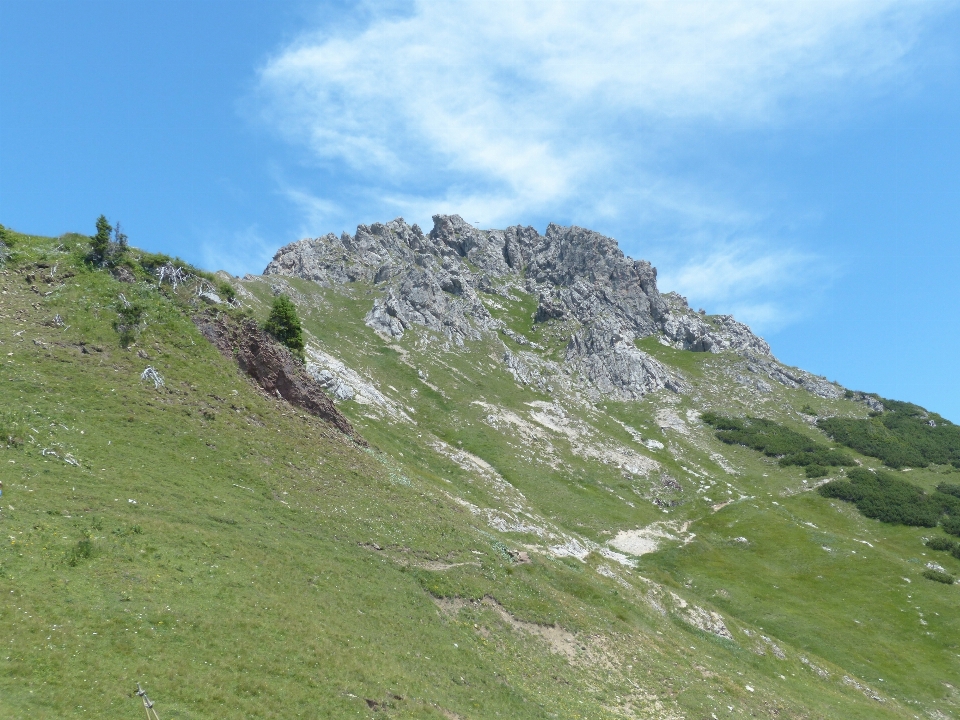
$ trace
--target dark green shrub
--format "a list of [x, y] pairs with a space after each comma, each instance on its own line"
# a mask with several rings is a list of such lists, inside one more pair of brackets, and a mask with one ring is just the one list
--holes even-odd
[[883, 399], [884, 413], [871, 413], [870, 419], [828, 418], [818, 421], [818, 426], [836, 441], [865, 454], [879, 459], [891, 467], [925, 467], [931, 463], [960, 465], [960, 428], [938, 415], [913, 404]]
[[822, 497], [839, 499], [848, 502], [855, 503], [862, 497], [863, 493], [850, 482], [846, 480], [835, 480], [820, 486], [817, 491]]
[[[769, 456], [785, 456], [824, 449], [819, 443], [803, 435], [771, 421], [758, 418], [748, 418], [740, 419], [724, 418], [716, 433], [719, 440], [731, 444], [739, 444], [759, 451]], [[710, 422], [708, 418], [704, 416], [705, 421]]]
[[842, 451], [821, 448], [816, 450], [802, 452], [785, 456], [778, 461], [781, 466], [805, 466], [814, 465], [838, 467], [851, 467], [856, 464], [852, 456]]
[[937, 491], [949, 495], [960, 498], [960, 485], [942, 482], [937, 485]]
[[807, 478], [813, 479], [825, 477], [829, 474], [828, 469], [820, 465], [812, 465], [805, 465], [805, 474]]
[[720, 416], [713, 413], [706, 413], [702, 416], [704, 421], [717, 427], [717, 438], [729, 444], [739, 444], [759, 451], [770, 456], [781, 456], [816, 449], [818, 444], [808, 438], [771, 421], [758, 418], [732, 418]]
[[950, 552], [955, 558], [960, 559], [960, 544], [954, 543], [953, 547], [950, 550]]
[[951, 551], [958, 547], [956, 542], [948, 538], [940, 536], [936, 536], [925, 541], [925, 546], [933, 550], [950, 552]]
[[10, 255], [9, 251], [13, 244], [12, 234], [0, 223], [0, 265], [6, 262]]
[[123, 232], [119, 220], [114, 229], [114, 240], [115, 246], [114, 251], [117, 256], [121, 256], [129, 249], [128, 240], [128, 236]]
[[930, 569], [928, 569], [923, 572], [923, 576], [928, 579], [945, 584], [952, 584], [955, 582], [955, 578], [950, 574]]
[[723, 416], [717, 413], [711, 411], [707, 411], [701, 415], [701, 419], [718, 430], [734, 430], [743, 428], [743, 421], [740, 419]]
[[943, 516], [944, 506], [935, 496], [927, 495], [922, 489], [887, 472], [874, 472], [861, 468], [855, 468], [847, 471], [848, 481], [833, 481], [818, 488], [818, 493], [825, 497], [835, 498], [854, 503], [865, 516], [889, 523], [923, 527], [935, 527]]
[[130, 302], [121, 297], [115, 305], [118, 317], [113, 324], [115, 331], [119, 334], [121, 345], [125, 348], [134, 341], [138, 333], [145, 314], [145, 307], [137, 301]]
[[[114, 267], [118, 264], [123, 263], [129, 250], [128, 237], [123, 231], [118, 221], [115, 227], [111, 226], [106, 217], [102, 214], [96, 221], [96, 234], [89, 238], [90, 251], [86, 257], [86, 260], [100, 266]], [[72, 238], [71, 234], [62, 238]]]
[[107, 256], [109, 251], [111, 236], [113, 229], [104, 215], [100, 215], [96, 222], [96, 234], [90, 238], [91, 251], [90, 256], [91, 261], [98, 264], [103, 263]]
[[68, 549], [66, 556], [66, 561], [69, 566], [74, 567], [84, 561], [92, 558], [95, 554], [96, 549], [91, 539], [87, 538], [81, 538], [75, 545]]
[[800, 411], [802, 413], [807, 415], [814, 416], [818, 415], [818, 412], [809, 404], [804, 404]]
[[945, 518], [942, 522], [942, 527], [946, 533], [956, 536], [960, 536], [960, 516], [952, 515]]
[[925, 494], [922, 489], [887, 472], [879, 471], [875, 473], [862, 468], [856, 468], [847, 472], [852, 483], [863, 490], [863, 496], [857, 504], [863, 514], [885, 522], [924, 527], [935, 527], [943, 513], [942, 507], [931, 497]]
[[825, 475], [824, 467], [853, 466], [855, 462], [851, 456], [844, 452], [831, 449], [824, 444], [774, 422], [758, 418], [733, 418], [722, 416], [712, 412], [702, 414], [702, 419], [715, 428], [717, 438], [728, 444], [740, 444], [763, 453], [768, 456], [781, 458], [778, 463], [782, 466], [798, 466], [802, 467], [819, 466], [822, 472], [812, 475], [808, 473], [808, 477], [821, 477]]
[[939, 505], [945, 513], [954, 516], [960, 516], [960, 499], [952, 495], [945, 494], [939, 491], [934, 491], [931, 496]]
[[897, 468], [908, 466], [917, 467], [926, 465], [921, 456], [890, 432], [876, 417], [868, 420], [840, 418], [835, 417], [819, 420], [817, 425], [835, 441], [872, 457], [876, 457], [890, 467]]
[[264, 329], [291, 350], [298, 357], [303, 358], [304, 344], [302, 326], [294, 305], [285, 295], [281, 295], [275, 299], [269, 316], [265, 324]]
[[235, 301], [236, 297], [236, 293], [232, 285], [225, 281], [219, 281], [217, 284], [217, 291], [221, 298], [229, 302]]
[[152, 274], [158, 268], [165, 265], [173, 263], [174, 259], [168, 255], [161, 253], [140, 252], [137, 258], [137, 260], [143, 269]]
[[217, 282], [215, 276], [211, 273], [199, 269], [178, 257], [172, 257], [163, 253], [151, 253], [137, 250], [136, 261], [144, 271], [155, 276], [157, 272], [162, 266], [169, 265], [183, 270], [188, 273], [215, 283]]

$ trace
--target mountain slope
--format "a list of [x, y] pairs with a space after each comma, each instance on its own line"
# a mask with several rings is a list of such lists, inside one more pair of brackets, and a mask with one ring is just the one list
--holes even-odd
[[[176, 289], [158, 282], [143, 254], [131, 251], [135, 282], [125, 283], [83, 263], [85, 237], [36, 238], [6, 233], [11, 248], [2, 271], [2, 420], [9, 443], [0, 454], [4, 491], [0, 594], [11, 599], [0, 608], [0, 717], [129, 717], [138, 710], [133, 683], [141, 680], [164, 717], [343, 717], [726, 717], [896, 717], [957, 712], [956, 588], [923, 580], [925, 530], [881, 524], [807, 490], [816, 483], [746, 448], [722, 444], [698, 416], [707, 410], [764, 416], [821, 440], [802, 408], [812, 405], [822, 416], [866, 417], [870, 409], [822, 379], [779, 365], [761, 340], [731, 319], [702, 317], [655, 287], [652, 268], [617, 256], [606, 239], [589, 237], [612, 260], [583, 287], [586, 259], [565, 255], [584, 235], [556, 227], [543, 244], [532, 231], [515, 230], [516, 255], [470, 239], [455, 218], [442, 219], [418, 251], [358, 245], [356, 238], [306, 242], [327, 256], [308, 280], [309, 254], [283, 250], [264, 276], [230, 281], [241, 303], [262, 320], [278, 291], [294, 299], [308, 332], [307, 367], [370, 447], [262, 390], [203, 338], [192, 319], [206, 307], [193, 281]], [[145, 308], [134, 344], [123, 347], [114, 325], [123, 310], [119, 295]], [[930, 489], [952, 470], [940, 466], [911, 471], [910, 479]], [[161, 389], [139, 377], [148, 364], [165, 378]], [[956, 573], [960, 563], [940, 553], [935, 559]], [[215, 303], [225, 318], [241, 312]]]

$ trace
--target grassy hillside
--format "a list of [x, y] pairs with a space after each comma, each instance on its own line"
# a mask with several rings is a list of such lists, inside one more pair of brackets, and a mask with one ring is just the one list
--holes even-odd
[[[85, 262], [85, 237], [40, 238], [7, 233], [9, 251], [0, 271], [0, 476], [3, 480], [0, 574], [0, 718], [136, 717], [142, 710], [133, 692], [141, 681], [163, 718], [249, 717], [540, 718], [687, 717], [895, 718], [958, 713], [958, 588], [922, 578], [931, 559], [958, 575], [960, 560], [922, 545], [934, 530], [881, 524], [815, 492], [802, 467], [784, 467], [749, 448], [724, 444], [697, 417], [705, 410], [765, 417], [823, 444], [830, 442], [799, 410], [813, 402], [822, 415], [867, 418], [866, 408], [850, 400], [828, 401], [781, 387], [766, 395], [737, 390], [734, 357], [697, 355], [649, 343], [644, 347], [684, 374], [694, 391], [684, 397], [665, 392], [636, 403], [580, 403], [517, 384], [501, 363], [502, 345], [493, 337], [457, 349], [415, 332], [389, 343], [362, 324], [374, 289], [357, 284], [340, 289], [275, 278], [232, 281], [241, 302], [263, 319], [278, 285], [298, 306], [311, 346], [339, 359], [383, 393], [387, 405], [346, 400], [339, 405], [371, 447], [360, 447], [321, 421], [264, 394], [199, 335], [190, 319], [200, 302], [188, 287], [158, 289], [131, 250], [139, 282], [124, 283]], [[635, 556], [608, 544], [621, 531], [660, 532], [658, 550]], [[144, 308], [133, 339], [117, 331], [121, 295]], [[928, 489], [960, 476], [948, 465], [910, 471], [909, 479]], [[512, 328], [532, 336], [523, 297], [508, 307]], [[165, 378], [161, 389], [139, 377], [149, 364]], [[865, 467], [879, 462], [852, 452]], [[645, 473], [624, 469], [645, 461]]]

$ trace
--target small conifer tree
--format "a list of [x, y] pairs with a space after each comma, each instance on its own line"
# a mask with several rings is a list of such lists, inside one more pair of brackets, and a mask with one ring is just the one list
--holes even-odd
[[113, 229], [104, 215], [100, 215], [96, 222], [97, 233], [91, 239], [91, 254], [93, 261], [99, 263], [103, 262], [107, 255], [109, 250], [111, 235]]
[[123, 254], [128, 248], [128, 236], [123, 232], [119, 220], [114, 229], [114, 236], [117, 249], [117, 254]]
[[289, 298], [284, 295], [281, 295], [275, 299], [269, 316], [265, 324], [264, 329], [282, 343], [294, 352], [297, 357], [303, 360], [304, 350], [304, 343], [301, 322], [297, 314], [295, 306]]

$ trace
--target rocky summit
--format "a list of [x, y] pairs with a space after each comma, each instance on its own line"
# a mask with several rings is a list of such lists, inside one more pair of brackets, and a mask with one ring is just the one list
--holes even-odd
[[[366, 316], [366, 324], [384, 336], [399, 338], [416, 325], [438, 332], [456, 346], [485, 332], [499, 332], [523, 346], [532, 341], [492, 315], [488, 306], [496, 304], [496, 297], [527, 296], [537, 299], [533, 325], [548, 323], [568, 337], [561, 362], [545, 362], [538, 354], [504, 348], [502, 361], [518, 381], [548, 387], [577, 381], [588, 396], [632, 400], [665, 387], [679, 392], [683, 382], [649, 354], [637, 348], [635, 341], [656, 334], [662, 342], [680, 350], [716, 353], [730, 350], [744, 357], [746, 369], [792, 387], [803, 387], [823, 397], [838, 397], [843, 389], [807, 373], [782, 366], [771, 354], [769, 344], [730, 315], [710, 315], [692, 310], [683, 296], [658, 291], [656, 269], [647, 261], [627, 258], [615, 240], [588, 229], [550, 224], [543, 236], [533, 227], [511, 226], [504, 230], [479, 230], [456, 215], [435, 215], [430, 233], [399, 218], [389, 222], [358, 226], [356, 234], [328, 235], [289, 244], [278, 251], [265, 270], [264, 275], [299, 277], [327, 286], [361, 281], [374, 284], [379, 292]], [[766, 383], [760, 378], [753, 383], [762, 390]]]

